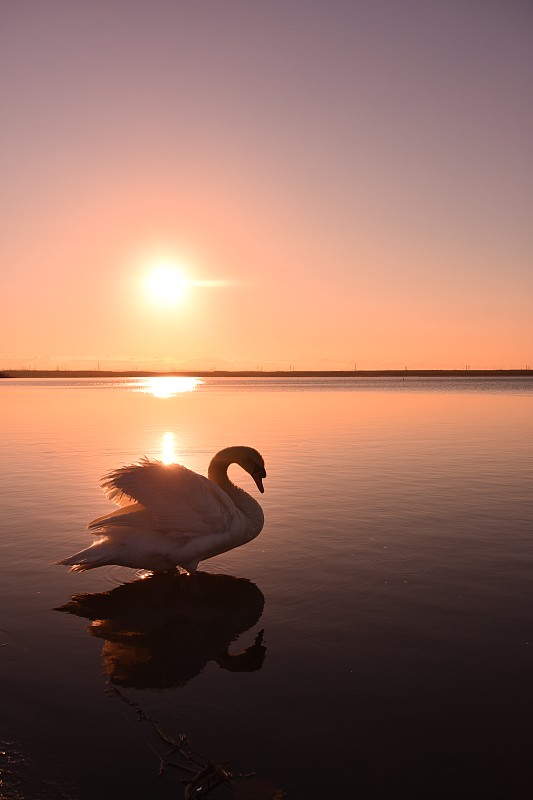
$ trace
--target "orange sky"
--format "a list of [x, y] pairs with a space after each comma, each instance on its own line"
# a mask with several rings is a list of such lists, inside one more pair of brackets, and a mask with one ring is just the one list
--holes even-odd
[[[3, 7], [0, 40], [0, 98], [5, 114], [1, 132], [0, 367], [186, 367], [340, 368], [483, 368], [514, 368], [533, 364], [532, 173], [531, 38], [533, 11], [527, 4], [479, 2], [453, 4], [416, 0], [374, 2], [216, 3], [136, 3], [114, 0], [101, 4], [21, 0]], [[142, 280], [161, 259], [180, 264], [191, 284], [181, 304], [158, 304], [148, 293]]]

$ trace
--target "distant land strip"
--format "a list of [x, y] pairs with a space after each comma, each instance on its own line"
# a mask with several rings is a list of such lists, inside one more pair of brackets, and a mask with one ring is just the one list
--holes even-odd
[[214, 377], [243, 378], [342, 378], [507, 378], [512, 377], [533, 378], [533, 370], [528, 369], [460, 370], [361, 370], [329, 371], [295, 370], [285, 371], [241, 370], [237, 371], [215, 370], [146, 371], [136, 370], [119, 371], [103, 370], [28, 370], [10, 370], [0, 371], [0, 378], [116, 378], [165, 377], [187, 377], [210, 378]]

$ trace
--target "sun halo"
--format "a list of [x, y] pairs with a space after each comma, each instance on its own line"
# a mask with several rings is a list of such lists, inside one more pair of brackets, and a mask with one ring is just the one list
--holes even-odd
[[174, 306], [183, 302], [187, 295], [189, 283], [182, 271], [172, 263], [165, 262], [154, 265], [146, 277], [145, 282], [145, 288], [148, 294], [149, 299], [158, 306]]

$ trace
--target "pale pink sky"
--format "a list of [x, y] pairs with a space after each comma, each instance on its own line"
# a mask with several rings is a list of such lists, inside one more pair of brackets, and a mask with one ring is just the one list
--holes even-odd
[[[23, 366], [200, 366], [334, 368], [436, 367], [509, 368], [533, 364], [532, 264], [533, 6], [520, 0], [443, 2], [436, 0], [237, 1], [125, 0], [18, 0], [0, 9], [0, 227], [0, 368]], [[162, 307], [147, 298], [142, 279], [158, 259], [181, 260], [192, 285], [181, 305]]]

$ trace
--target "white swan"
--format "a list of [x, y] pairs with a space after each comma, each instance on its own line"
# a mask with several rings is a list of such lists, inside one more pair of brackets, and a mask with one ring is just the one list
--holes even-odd
[[266, 476], [263, 458], [256, 450], [241, 445], [222, 449], [212, 458], [206, 478], [178, 464], [167, 465], [144, 458], [138, 463], [121, 467], [104, 476], [101, 486], [107, 497], [121, 507], [90, 522], [87, 529], [101, 537], [89, 547], [56, 563], [71, 566], [71, 571], [84, 571], [111, 564], [162, 572], [180, 566], [189, 572], [195, 572], [199, 562], [251, 541], [263, 529], [264, 517], [261, 506], [246, 492], [231, 482], [226, 472], [230, 464], [237, 463], [252, 476], [260, 492], [264, 491], [262, 481]]

